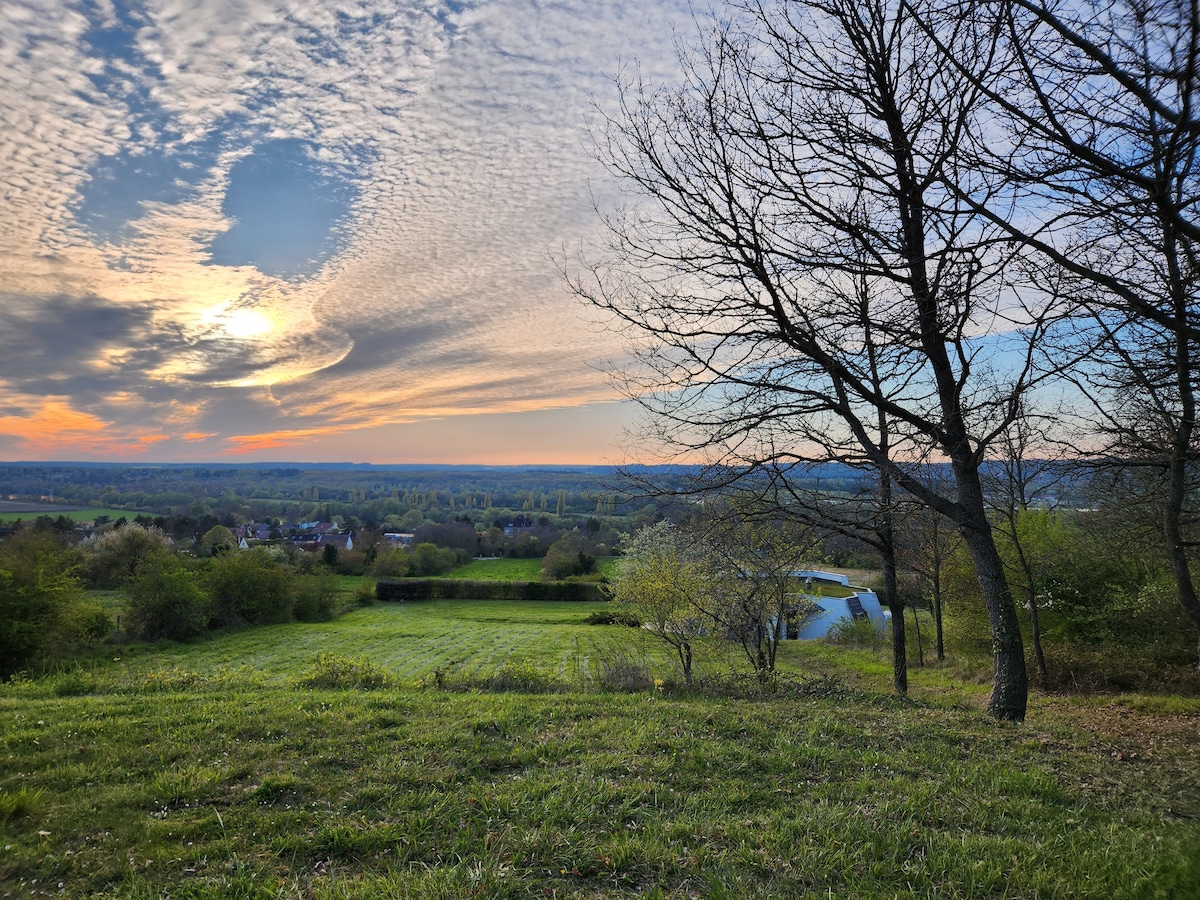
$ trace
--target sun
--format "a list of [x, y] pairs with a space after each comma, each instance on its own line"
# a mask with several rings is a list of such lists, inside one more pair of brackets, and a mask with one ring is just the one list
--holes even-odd
[[239, 308], [227, 312], [220, 317], [221, 324], [228, 335], [234, 339], [243, 340], [252, 339], [271, 332], [274, 328], [274, 323], [270, 317], [257, 309], [249, 308]]

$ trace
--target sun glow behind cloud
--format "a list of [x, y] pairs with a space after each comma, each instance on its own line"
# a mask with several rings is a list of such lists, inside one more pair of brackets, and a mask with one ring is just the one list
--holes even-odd
[[[335, 7], [317, 1], [136, 0], [44, 6], [13, 1], [0, 24], [0, 191], [7, 214], [0, 223], [0, 404], [0, 455], [57, 458], [147, 455], [163, 459], [293, 449], [339, 459], [437, 458], [439, 451], [419, 434], [478, 440], [477, 461], [487, 461], [488, 437], [536, 410], [583, 408], [612, 398], [596, 364], [616, 348], [582, 324], [551, 260], [595, 229], [587, 182], [600, 174], [587, 155], [584, 122], [592, 97], [606, 98], [621, 56], [637, 56], [649, 74], [671, 67], [670, 28], [689, 14], [684, 2], [617, 0], [542, 5], [528, 0], [353, 0]], [[476, 416], [480, 428], [447, 429], [447, 419]], [[604, 454], [590, 433], [582, 453]]]
[[242, 308], [233, 310], [224, 314], [221, 324], [227, 334], [232, 338], [239, 340], [248, 340], [265, 337], [273, 331], [274, 324], [269, 316], [257, 309]]

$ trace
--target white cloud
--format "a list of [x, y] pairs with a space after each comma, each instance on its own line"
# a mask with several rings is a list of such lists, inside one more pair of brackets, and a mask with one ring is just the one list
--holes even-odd
[[[88, 4], [86, 9], [11, 2], [0, 28], [0, 193], [8, 213], [0, 223], [0, 274], [10, 298], [87, 297], [90, 313], [135, 308], [148, 317], [137, 339], [155, 349], [155, 365], [127, 378], [138, 390], [106, 403], [101, 392], [116, 390], [109, 373], [84, 397], [85, 371], [66, 400], [107, 421], [148, 428], [169, 408], [173, 422], [195, 418], [197, 431], [217, 433], [355, 426], [482, 410], [523, 410], [588, 403], [611, 395], [595, 363], [616, 349], [587, 327], [562, 285], [552, 258], [595, 231], [587, 181], [602, 174], [589, 156], [585, 120], [593, 97], [608, 98], [620, 58], [637, 57], [649, 73], [672, 71], [671, 27], [690, 16], [682, 2], [502, 0], [468, 3], [380, 0], [265, 2], [254, 0], [152, 0], [129, 14], [124, 4]], [[359, 190], [341, 226], [340, 250], [309, 278], [282, 279], [246, 266], [210, 265], [209, 242], [236, 224], [222, 211], [234, 163], [274, 140], [309, 141], [318, 160], [352, 177]], [[123, 198], [127, 219], [98, 235], [81, 213], [101, 207], [101, 163], [147, 196]], [[222, 309], [258, 307], [274, 326], [240, 338], [214, 325]], [[29, 385], [0, 372], [0, 403], [30, 402]], [[98, 40], [89, 27], [127, 30]]]

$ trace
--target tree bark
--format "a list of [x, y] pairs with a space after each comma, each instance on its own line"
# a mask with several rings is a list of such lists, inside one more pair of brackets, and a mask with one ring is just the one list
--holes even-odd
[[903, 604], [899, 598], [896, 560], [894, 551], [883, 553], [883, 576], [885, 597], [891, 617], [893, 667], [893, 686], [898, 695], [906, 696], [908, 691], [906, 645], [906, 639]]
[[996, 548], [986, 516], [981, 507], [974, 516], [965, 516], [958, 528], [972, 560], [989, 620], [994, 664], [993, 692], [988, 707], [992, 715], [1002, 720], [1023, 721], [1027, 707], [1028, 685], [1022, 638], [1012, 595], [1005, 575], [1002, 561]]

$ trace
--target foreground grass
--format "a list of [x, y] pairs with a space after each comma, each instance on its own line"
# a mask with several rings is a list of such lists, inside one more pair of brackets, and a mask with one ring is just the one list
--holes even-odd
[[[825, 673], [771, 695], [697, 696], [652, 689], [636, 694], [454, 692], [406, 686], [410, 654], [436, 665], [435, 635], [458, 634], [451, 651], [473, 657], [495, 641], [508, 641], [473, 671], [504, 666], [541, 641], [547, 670], [573, 648], [614, 630], [580, 626], [585, 604], [472, 604], [467, 602], [370, 608], [325, 625], [257, 629], [195, 646], [139, 653], [89, 672], [0, 688], [0, 896], [205, 897], [977, 897], [1200, 897], [1200, 799], [1197, 704], [1130, 699], [1036, 697], [1027, 725], [995, 723], [975, 708], [981, 697], [938, 672], [914, 672], [914, 703], [881, 694], [871, 653], [796, 646], [788, 664]], [[392, 679], [376, 690], [302, 688], [318, 653], [352, 649]], [[582, 667], [562, 664], [563, 680]]]

